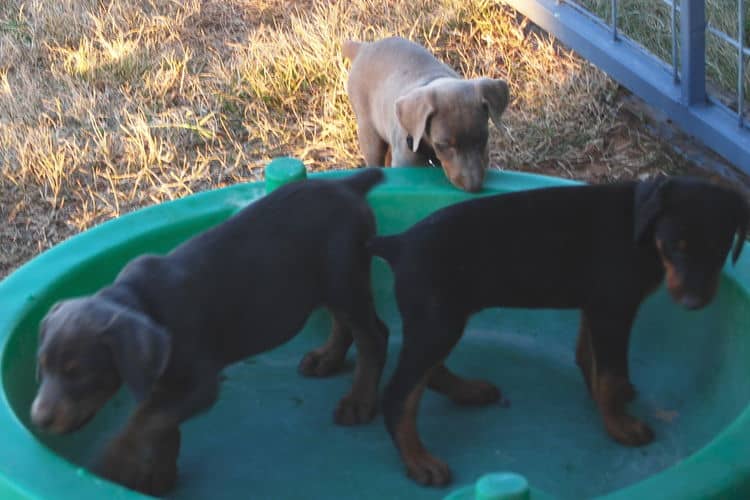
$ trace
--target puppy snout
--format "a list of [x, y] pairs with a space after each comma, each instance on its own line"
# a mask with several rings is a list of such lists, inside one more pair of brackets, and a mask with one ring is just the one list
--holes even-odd
[[54, 377], [48, 377], [41, 385], [30, 409], [30, 415], [32, 423], [37, 427], [47, 432], [57, 434], [61, 434], [69, 432], [80, 425], [80, 416], [78, 411], [67, 397], [63, 394], [60, 386], [54, 379]]
[[477, 180], [474, 180], [467, 182], [465, 188], [467, 192], [473, 193], [481, 191], [483, 183], [481, 179]]
[[448, 176], [451, 183], [455, 186], [465, 191], [472, 193], [480, 191], [482, 187], [484, 177], [483, 172], [476, 173], [476, 172], [459, 171], [457, 172], [453, 172]]
[[55, 412], [54, 407], [50, 402], [45, 400], [43, 397], [37, 396], [34, 401], [31, 408], [31, 420], [34, 425], [42, 429], [48, 429], [54, 423], [55, 417]]
[[479, 192], [482, 188], [483, 180], [483, 176], [466, 176], [462, 178], [460, 185], [465, 191], [472, 193]]

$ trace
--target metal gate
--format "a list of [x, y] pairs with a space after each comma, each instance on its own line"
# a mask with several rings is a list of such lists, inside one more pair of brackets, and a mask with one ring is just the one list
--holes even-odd
[[[502, 0], [600, 68], [650, 105], [661, 110], [680, 128], [722, 156], [744, 172], [750, 175], [750, 130], [745, 112], [743, 81], [745, 77], [746, 57], [750, 56], [750, 50], [745, 43], [745, 0], [737, 0], [737, 39], [706, 22], [705, 0], [652, 0], [668, 5], [671, 10], [671, 64], [662, 60], [633, 40], [618, 31], [618, 0], [612, 0], [608, 7], [610, 15], [606, 22], [573, 0]], [[707, 34], [733, 47], [736, 52], [738, 78], [735, 111], [706, 91], [706, 38]]]

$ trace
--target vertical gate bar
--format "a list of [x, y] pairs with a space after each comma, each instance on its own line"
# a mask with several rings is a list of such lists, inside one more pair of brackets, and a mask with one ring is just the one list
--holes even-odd
[[676, 20], [677, 0], [671, 0], [671, 32], [672, 54], [673, 80], [676, 84], [679, 80], [678, 73], [677, 48]]
[[611, 13], [613, 41], [618, 39], [617, 28], [617, 0], [611, 0], [611, 8], [612, 14]]
[[744, 87], [743, 83], [744, 79], [744, 39], [745, 35], [744, 30], [744, 0], [739, 0], [738, 5], [738, 41], [739, 43], [738, 56], [738, 124], [741, 128], [743, 125], [744, 109]]
[[[712, 100], [706, 90], [706, 37], [712, 36], [711, 28], [706, 22], [704, 0], [661, 0], [670, 7], [674, 1], [675, 37], [675, 55], [672, 69], [676, 70], [679, 81], [675, 85], [668, 61], [664, 62], [636, 43], [631, 43], [627, 36], [620, 36], [617, 42], [612, 43], [612, 19], [595, 20], [575, 0], [500, 0], [514, 8], [604, 71], [651, 105], [660, 109], [687, 133], [714, 150], [745, 173], [750, 175], [750, 112], [743, 113], [744, 125], [738, 128], [736, 108], [730, 109], [719, 100]], [[743, 8], [746, 16], [750, 2], [743, 0]], [[736, 49], [738, 45], [735, 35], [729, 44]], [[750, 97], [745, 93], [744, 106], [750, 105]], [[714, 166], [719, 171], [730, 173], [730, 169]], [[750, 70], [750, 63], [745, 59], [744, 69]], [[750, 53], [746, 47], [743, 52], [746, 59]], [[746, 38], [750, 28], [744, 26]]]
[[682, 75], [681, 79], [682, 97], [683, 104], [688, 106], [706, 103], [705, 76], [705, 31], [706, 25], [704, 0], [680, 0], [681, 52]]

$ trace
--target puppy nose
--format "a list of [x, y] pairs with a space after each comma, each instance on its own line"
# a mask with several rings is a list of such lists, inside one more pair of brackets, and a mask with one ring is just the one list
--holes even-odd
[[698, 309], [704, 305], [705, 301], [700, 297], [690, 294], [686, 294], [680, 299], [680, 303], [687, 309], [691, 310]]
[[54, 413], [52, 407], [44, 402], [41, 398], [37, 397], [34, 401], [31, 408], [31, 420], [34, 425], [40, 428], [48, 428], [54, 422]]
[[463, 190], [472, 193], [480, 191], [482, 187], [482, 179], [476, 179], [469, 175], [462, 174], [458, 174], [450, 177], [451, 183]]
[[482, 187], [482, 183], [480, 182], [469, 182], [464, 185], [464, 190], [470, 193], [475, 193], [480, 191]]

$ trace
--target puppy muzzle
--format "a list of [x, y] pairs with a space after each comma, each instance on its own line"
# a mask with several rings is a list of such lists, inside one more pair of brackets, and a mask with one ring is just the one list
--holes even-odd
[[467, 169], [457, 168], [450, 171], [446, 170], [446, 174], [450, 182], [455, 186], [467, 192], [473, 193], [481, 190], [483, 184], [485, 172], [483, 168], [475, 169], [477, 168]]
[[76, 405], [67, 397], [61, 393], [57, 383], [45, 381], [40, 388], [38, 393], [31, 406], [30, 415], [32, 423], [41, 430], [54, 434], [64, 434], [72, 432], [80, 428], [93, 418], [97, 408], [92, 405]]

